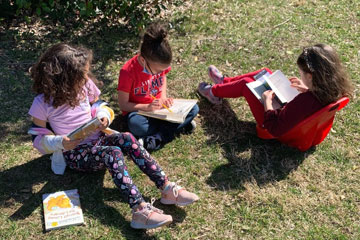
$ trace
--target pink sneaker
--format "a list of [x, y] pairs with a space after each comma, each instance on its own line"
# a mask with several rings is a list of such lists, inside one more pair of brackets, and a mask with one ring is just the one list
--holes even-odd
[[165, 188], [162, 192], [162, 197], [160, 201], [161, 203], [166, 205], [175, 204], [179, 206], [185, 206], [199, 200], [199, 198], [196, 194], [186, 191], [185, 189], [173, 182], [170, 182]]
[[222, 99], [221, 98], [215, 97], [211, 91], [212, 85], [205, 82], [201, 82], [198, 87], [198, 92], [209, 101], [214, 104], [218, 105], [222, 103]]
[[222, 84], [224, 79], [224, 77], [220, 71], [213, 65], [210, 65], [208, 68], [208, 74], [210, 79], [216, 84]]
[[137, 229], [148, 229], [155, 228], [169, 224], [173, 221], [172, 216], [170, 215], [163, 214], [163, 211], [152, 206], [152, 204], [148, 203], [147, 203], [146, 207], [142, 208], [141, 210], [135, 211], [133, 209], [132, 216], [131, 227]]

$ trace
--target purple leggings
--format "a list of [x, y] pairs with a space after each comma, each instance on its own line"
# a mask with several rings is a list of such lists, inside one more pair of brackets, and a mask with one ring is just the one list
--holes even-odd
[[76, 148], [65, 152], [63, 154], [68, 167], [75, 170], [88, 172], [95, 171], [106, 168], [109, 170], [114, 182], [121, 192], [127, 198], [130, 208], [144, 201], [141, 194], [132, 180], [127, 170], [122, 151], [130, 156], [134, 163], [155, 183], [158, 188], [162, 187], [167, 180], [167, 177], [157, 163], [143, 147], [139, 143], [131, 133], [119, 133], [108, 136], [103, 135], [97, 140], [87, 144], [78, 145]]

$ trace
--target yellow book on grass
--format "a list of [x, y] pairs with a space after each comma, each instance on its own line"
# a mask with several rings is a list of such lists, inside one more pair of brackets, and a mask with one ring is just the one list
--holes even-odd
[[80, 225], [84, 223], [83, 213], [80, 204], [79, 194], [77, 188], [72, 190], [68, 190], [47, 194], [42, 195], [43, 201], [43, 205], [45, 226], [45, 230], [47, 231], [73, 225]]

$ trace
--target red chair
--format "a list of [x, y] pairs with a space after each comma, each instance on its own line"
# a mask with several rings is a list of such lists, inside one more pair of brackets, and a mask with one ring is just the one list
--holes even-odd
[[258, 137], [264, 139], [276, 139], [285, 144], [289, 146], [294, 147], [302, 151], [306, 151], [311, 147], [317, 145], [323, 141], [329, 132], [333, 124], [334, 119], [336, 112], [340, 110], [348, 104], [350, 98], [344, 97], [335, 102], [323, 108], [312, 115], [308, 117], [299, 123], [293, 128], [283, 135], [277, 138], [273, 136], [265, 129], [257, 125], [256, 128]]

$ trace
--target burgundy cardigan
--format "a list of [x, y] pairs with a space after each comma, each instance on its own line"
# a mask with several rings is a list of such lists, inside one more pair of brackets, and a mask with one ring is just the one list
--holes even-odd
[[308, 92], [301, 93], [297, 96], [291, 101], [281, 108], [274, 110], [269, 110], [264, 113], [264, 118], [263, 127], [271, 134], [275, 137], [279, 137], [288, 131], [295, 126], [295, 125], [314, 113], [324, 107], [315, 97], [310, 91], [306, 91]]

